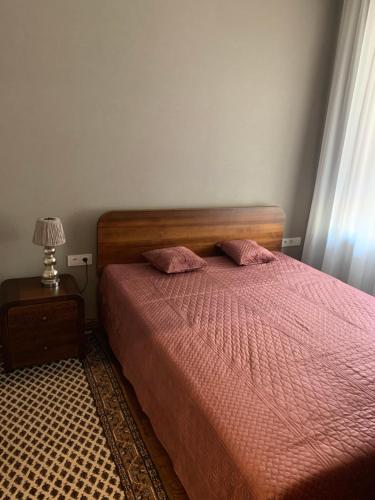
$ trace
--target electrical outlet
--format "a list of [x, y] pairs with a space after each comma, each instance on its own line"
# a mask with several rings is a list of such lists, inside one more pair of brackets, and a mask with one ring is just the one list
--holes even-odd
[[92, 264], [92, 254], [81, 254], [79, 255], [68, 255], [67, 257], [67, 261], [68, 267], [79, 266], [86, 266], [86, 262], [82, 259], [87, 259], [87, 264], [90, 265]]
[[300, 246], [301, 244], [301, 237], [291, 237], [289, 238], [283, 238], [282, 241], [282, 245], [283, 249], [285, 247]]

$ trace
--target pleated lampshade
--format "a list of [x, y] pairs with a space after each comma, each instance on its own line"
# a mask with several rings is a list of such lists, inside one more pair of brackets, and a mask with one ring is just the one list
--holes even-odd
[[66, 241], [62, 223], [60, 219], [56, 217], [47, 217], [45, 218], [40, 218], [36, 221], [33, 239], [33, 243], [40, 246], [49, 247], [53, 247], [61, 245]]

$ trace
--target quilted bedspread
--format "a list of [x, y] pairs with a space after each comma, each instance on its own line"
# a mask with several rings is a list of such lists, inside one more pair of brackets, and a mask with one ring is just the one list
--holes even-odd
[[375, 299], [341, 282], [280, 253], [276, 253], [278, 260], [267, 264], [239, 267], [224, 257], [207, 258], [209, 265], [203, 270], [177, 275], [164, 275], [147, 264], [111, 265], [105, 269], [101, 283], [103, 320], [114, 352], [119, 360], [159, 438], [167, 450], [190, 498], [200, 500], [218, 499], [325, 498], [375, 498]]

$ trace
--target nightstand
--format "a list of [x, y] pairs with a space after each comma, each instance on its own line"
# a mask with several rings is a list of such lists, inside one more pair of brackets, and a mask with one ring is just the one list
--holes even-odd
[[82, 357], [84, 345], [84, 302], [74, 279], [71, 275], [61, 275], [59, 288], [53, 288], [41, 287], [40, 277], [5, 280], [0, 287], [0, 307], [1, 335], [4, 351], [5, 370], [9, 371], [16, 368], [49, 362], [71, 357]]

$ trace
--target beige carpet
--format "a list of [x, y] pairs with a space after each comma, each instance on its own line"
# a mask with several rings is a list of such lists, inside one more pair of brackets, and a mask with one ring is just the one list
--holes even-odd
[[0, 369], [0, 498], [18, 499], [33, 498], [119, 499], [123, 498], [146, 499], [167, 499], [167, 494], [131, 413], [110, 355], [93, 336], [88, 336], [88, 354], [83, 364], [79, 360], [73, 359], [15, 371], [6, 375], [1, 364]]

